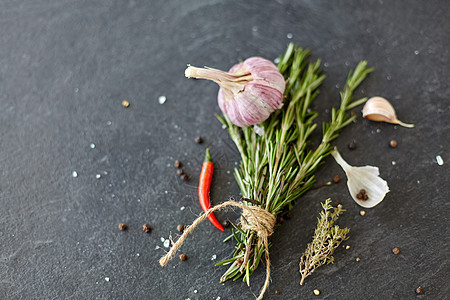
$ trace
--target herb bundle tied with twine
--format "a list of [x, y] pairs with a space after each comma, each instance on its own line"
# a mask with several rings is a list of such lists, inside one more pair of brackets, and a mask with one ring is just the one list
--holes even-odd
[[320, 61], [308, 62], [309, 50], [305, 50], [291, 43], [277, 65], [286, 80], [283, 108], [276, 111], [260, 126], [264, 128], [264, 134], [258, 135], [252, 127], [239, 127], [233, 124], [226, 115], [217, 117], [226, 127], [241, 156], [240, 168], [235, 169], [234, 174], [241, 191], [243, 201], [230, 200], [211, 208], [195, 220], [183, 233], [165, 256], [160, 259], [161, 266], [165, 265], [199, 223], [206, 219], [209, 214], [226, 207], [232, 206], [242, 208], [242, 213], [239, 224], [233, 224], [232, 234], [226, 240], [234, 237], [237, 244], [232, 258], [221, 261], [217, 265], [231, 265], [221, 278], [221, 282], [231, 279], [236, 280], [243, 277], [243, 281], [250, 285], [250, 276], [256, 270], [264, 255], [266, 267], [266, 279], [257, 299], [262, 298], [269, 285], [270, 275], [269, 237], [273, 233], [277, 215], [290, 206], [315, 183], [314, 172], [333, 149], [330, 142], [336, 138], [341, 130], [355, 119], [356, 115], [349, 114], [349, 110], [365, 102], [367, 98], [353, 100], [353, 92], [373, 69], [367, 67], [367, 62], [361, 61], [354, 70], [350, 71], [344, 90], [340, 92], [340, 108], [331, 108], [331, 121], [323, 124], [322, 139], [317, 147], [308, 147], [311, 136], [318, 125], [314, 122], [319, 113], [310, 109], [318, 93], [318, 88], [326, 76], [321, 74]]

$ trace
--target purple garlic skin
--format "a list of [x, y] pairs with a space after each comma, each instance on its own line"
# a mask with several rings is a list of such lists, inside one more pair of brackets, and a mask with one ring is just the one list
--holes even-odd
[[279, 109], [283, 106], [283, 95], [285, 88], [285, 82], [284, 78], [275, 65], [269, 60], [259, 57], [252, 57], [247, 59], [242, 63], [235, 65], [227, 72], [207, 68], [201, 69], [193, 67], [189, 67], [186, 71], [186, 76], [191, 77], [209, 79], [214, 81], [219, 84], [220, 88], [218, 95], [218, 104], [223, 113], [227, 115], [234, 124], [240, 127], [244, 127], [259, 124], [265, 121], [274, 110]]

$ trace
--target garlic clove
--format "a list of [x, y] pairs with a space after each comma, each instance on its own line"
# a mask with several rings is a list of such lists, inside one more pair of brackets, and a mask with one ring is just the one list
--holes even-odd
[[[371, 166], [355, 167], [351, 166], [345, 161], [337, 150], [335, 150], [331, 153], [338, 164], [342, 167], [346, 174], [347, 180], [347, 185], [350, 193], [354, 201], [359, 205], [365, 208], [372, 208], [381, 202], [384, 198], [386, 194], [390, 191], [387, 182], [380, 177], [379, 176], [379, 171], [378, 167]], [[357, 195], [359, 194], [362, 189], [364, 189], [368, 198], [367, 200], [358, 199]]]
[[384, 98], [380, 97], [373, 97], [368, 100], [364, 106], [362, 111], [363, 117], [369, 120], [380, 122], [386, 122], [401, 125], [401, 126], [411, 128], [415, 126], [414, 124], [408, 124], [404, 123], [397, 118], [396, 113], [394, 108], [389, 101]]

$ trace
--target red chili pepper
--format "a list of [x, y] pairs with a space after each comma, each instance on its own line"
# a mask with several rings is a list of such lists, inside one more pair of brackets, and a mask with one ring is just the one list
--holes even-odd
[[[205, 159], [202, 166], [201, 175], [200, 173], [198, 192], [200, 205], [205, 212], [211, 208], [209, 193], [210, 193], [210, 187], [212, 179], [214, 167], [209, 151], [209, 149], [206, 149]], [[225, 230], [212, 212], [208, 217], [212, 224], [220, 230], [223, 231]]]

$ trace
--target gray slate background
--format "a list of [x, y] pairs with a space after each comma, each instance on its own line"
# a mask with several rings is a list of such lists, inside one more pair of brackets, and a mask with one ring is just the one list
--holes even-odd
[[[240, 194], [231, 172], [239, 158], [236, 149], [213, 115], [219, 111], [216, 101], [217, 86], [209, 82], [184, 79], [184, 69], [187, 63], [226, 69], [241, 59], [256, 55], [272, 59], [281, 54], [290, 40], [311, 49], [313, 59], [321, 57], [327, 77], [314, 106], [320, 113], [320, 120], [327, 120], [329, 108], [338, 103], [338, 93], [350, 68], [363, 58], [377, 69], [358, 90], [357, 96], [381, 95], [391, 100], [401, 120], [417, 124], [413, 130], [359, 119], [343, 132], [335, 143], [351, 165], [378, 165], [391, 190], [384, 201], [361, 217], [360, 208], [351, 200], [344, 183], [308, 192], [297, 203], [292, 212], [292, 218], [277, 229], [271, 240], [272, 281], [265, 299], [415, 299], [415, 289], [420, 285], [426, 294], [417, 298], [444, 299], [449, 293], [448, 237], [449, 155], [449, 67], [450, 5], [448, 1], [76, 1], [0, 1], [0, 299], [208, 299], [251, 299], [263, 283], [265, 274], [262, 267], [253, 275], [251, 289], [241, 281], [218, 284], [219, 278], [226, 269], [212, 264], [231, 255], [235, 244], [222, 242], [229, 232], [221, 233], [208, 223], [203, 223], [181, 249], [189, 258], [184, 263], [175, 258], [165, 269], [158, 266], [158, 258], [164, 254], [161, 238], [176, 234], [176, 225], [190, 223], [201, 210], [196, 195], [197, 180], [205, 148], [210, 146], [216, 165], [212, 194], [213, 204]], [[339, 224], [351, 227], [350, 250], [340, 248], [336, 253], [336, 263], [318, 270], [299, 287], [298, 260], [312, 235], [320, 205], [328, 196], [341, 201], [348, 210]], [[317, 173], [319, 183], [344, 173], [331, 158]], [[179, 180], [172, 165], [175, 159], [181, 160], [191, 178], [187, 183]], [[237, 212], [217, 213], [218, 219], [237, 218]], [[146, 222], [153, 227], [151, 234], [146, 234], [139, 229]], [[354, 138], [359, 147], [351, 152], [346, 146]], [[123, 233], [116, 228], [120, 221], [130, 228]], [[388, 141], [395, 138], [400, 145], [390, 150]], [[204, 145], [194, 144], [197, 135], [204, 137]], [[120, 105], [124, 98], [132, 104], [127, 110]], [[440, 154], [445, 162], [441, 167], [434, 160]], [[168, 100], [162, 106], [157, 99], [164, 94]], [[317, 298], [311, 291], [317, 288], [322, 292]], [[400, 254], [395, 256], [390, 250], [400, 248]], [[78, 178], [72, 178], [72, 171], [78, 171]]]

